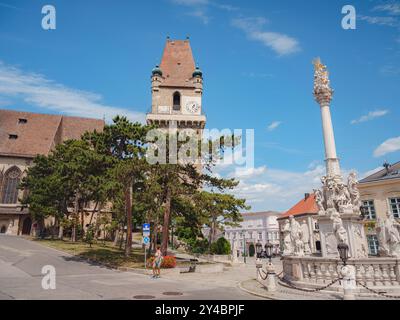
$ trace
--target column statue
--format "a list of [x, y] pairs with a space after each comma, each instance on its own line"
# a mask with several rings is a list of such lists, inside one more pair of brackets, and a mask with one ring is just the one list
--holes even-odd
[[293, 250], [291, 238], [290, 233], [290, 224], [288, 220], [285, 220], [284, 224], [282, 228], [283, 238], [283, 255], [291, 255], [293, 254]]
[[338, 243], [344, 243], [348, 244], [348, 236], [346, 231], [344, 227], [343, 226], [343, 222], [341, 218], [340, 219], [340, 215], [338, 212], [334, 212], [331, 216], [331, 220], [333, 221], [333, 230]]
[[292, 246], [294, 250], [294, 252], [293, 252], [295, 256], [304, 256], [304, 244], [302, 240], [302, 230], [300, 224], [295, 220], [294, 216], [290, 216], [289, 218], [290, 224], [290, 234]]

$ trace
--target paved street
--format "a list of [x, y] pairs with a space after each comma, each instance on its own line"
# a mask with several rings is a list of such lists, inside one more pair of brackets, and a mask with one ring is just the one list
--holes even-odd
[[[73, 256], [18, 237], [0, 235], [0, 299], [129, 299], [134, 299], [134, 296], [143, 295], [152, 296], [153, 299], [225, 299], [236, 300], [257, 299], [257, 297], [248, 294], [240, 290], [237, 286], [239, 282], [254, 277], [254, 265], [241, 266], [220, 274], [206, 274], [202, 275], [196, 274], [171, 275], [155, 280], [146, 275], [118, 271], [76, 260]], [[56, 270], [56, 290], [43, 290], [41, 284], [43, 276], [40, 271], [44, 265], [53, 265]], [[181, 296], [174, 296], [164, 295], [165, 292], [181, 292]]]

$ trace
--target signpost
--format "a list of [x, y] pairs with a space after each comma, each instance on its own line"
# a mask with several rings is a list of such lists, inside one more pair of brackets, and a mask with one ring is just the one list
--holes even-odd
[[145, 266], [145, 270], [147, 267], [147, 247], [150, 242], [150, 224], [148, 223], [144, 223], [142, 229], [142, 242], [144, 245], [144, 254], [145, 262], [144, 260]]

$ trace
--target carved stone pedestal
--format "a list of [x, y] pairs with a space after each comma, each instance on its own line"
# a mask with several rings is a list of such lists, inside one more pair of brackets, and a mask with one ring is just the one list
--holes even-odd
[[[368, 257], [368, 244], [364, 229], [363, 222], [359, 219], [358, 215], [350, 214], [343, 214], [341, 217], [345, 231], [346, 229], [348, 241], [350, 258], [357, 259]], [[336, 237], [334, 233], [332, 221], [329, 216], [318, 216], [317, 218], [319, 227], [321, 242], [321, 247], [322, 257], [327, 258], [337, 258], [339, 255], [337, 248], [338, 245]]]

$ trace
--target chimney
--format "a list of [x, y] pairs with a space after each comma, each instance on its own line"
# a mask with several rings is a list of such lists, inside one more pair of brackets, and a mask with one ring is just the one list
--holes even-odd
[[305, 201], [308, 201], [306, 200], [310, 197], [310, 193], [305, 193]]

